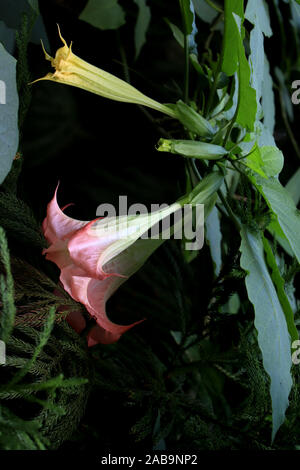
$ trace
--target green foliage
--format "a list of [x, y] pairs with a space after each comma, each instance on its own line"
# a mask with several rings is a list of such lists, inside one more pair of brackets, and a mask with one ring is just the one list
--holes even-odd
[[240, 60], [240, 56], [242, 55], [241, 48], [241, 41], [244, 36], [244, 30], [236, 27], [236, 20], [234, 14], [241, 18], [242, 21], [244, 16], [243, 4], [243, 0], [230, 0], [225, 2], [224, 19], [226, 27], [224, 31], [223, 46], [222, 68], [223, 72], [230, 76], [234, 74], [237, 71]]
[[266, 180], [259, 177], [251, 177], [253, 183], [261, 193], [265, 199], [267, 204], [275, 215], [278, 222], [292, 249], [299, 263], [300, 261], [300, 247], [298, 234], [300, 229], [300, 214], [295, 206], [294, 202], [289, 194], [286, 190], [274, 176]]
[[80, 15], [80, 19], [84, 20], [93, 26], [104, 30], [111, 29], [117, 29], [125, 23], [125, 16], [123, 8], [119, 5], [118, 0], [89, 0], [86, 6]]
[[41, 233], [41, 229], [34, 216], [31, 209], [21, 200], [16, 197], [13, 193], [6, 193], [2, 192], [0, 195], [0, 216], [3, 228], [4, 228], [10, 237], [17, 238], [21, 238], [22, 244], [33, 247], [40, 250], [45, 246], [45, 241]]
[[256, 234], [251, 234], [247, 229], [243, 228], [241, 233], [242, 237], [241, 252], [241, 266], [248, 273], [246, 277], [246, 286], [249, 298], [254, 306], [255, 312], [255, 326], [258, 332], [258, 342], [262, 352], [264, 367], [271, 379], [270, 392], [272, 400], [273, 416], [273, 425], [272, 438], [273, 440], [279, 428], [283, 423], [288, 405], [288, 399], [292, 384], [290, 372], [292, 363], [290, 350], [291, 346], [286, 320], [275, 289], [264, 260], [263, 243], [260, 235]]
[[[70, 302], [53, 294], [55, 283], [24, 262], [13, 260], [14, 279], [12, 275], [10, 257], [4, 231], [1, 227], [0, 238], [1, 269], [4, 273], [0, 279], [1, 309], [0, 314], [1, 328], [0, 339], [6, 343], [6, 362], [1, 368], [0, 405], [0, 448], [8, 450], [31, 450], [57, 447], [73, 433], [84, 410], [88, 394], [87, 378], [79, 378], [89, 376], [88, 359], [83, 344], [73, 330], [62, 324], [55, 326], [55, 321], [62, 316], [56, 311], [63, 306], [67, 307]], [[76, 373], [72, 361], [76, 358]], [[24, 305], [24, 299], [29, 299], [28, 305]], [[25, 405], [26, 412], [22, 411], [21, 404]], [[38, 309], [39, 315], [34, 314], [34, 308]], [[44, 288], [53, 288], [50, 292]], [[16, 307], [15, 302], [22, 305]]]
[[15, 319], [16, 311], [14, 303], [14, 283], [11, 271], [10, 264], [10, 258], [6, 239], [4, 230], [0, 226], [0, 251], [1, 263], [4, 269], [4, 274], [1, 274], [0, 281], [0, 293], [2, 301], [2, 306], [3, 312], [0, 319], [1, 321], [0, 337], [3, 342], [7, 341], [13, 329]]

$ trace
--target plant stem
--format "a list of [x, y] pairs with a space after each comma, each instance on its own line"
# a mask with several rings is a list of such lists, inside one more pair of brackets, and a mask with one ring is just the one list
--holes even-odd
[[206, 3], [210, 6], [216, 11], [220, 13], [224, 13], [223, 12], [222, 8], [217, 5], [211, 0], [205, 0]]
[[219, 189], [217, 192], [217, 193], [225, 208], [230, 218], [239, 232], [240, 232], [241, 228], [240, 224], [238, 220], [232, 210], [226, 199], [223, 194], [221, 190]]
[[188, 35], [184, 35], [184, 46], [185, 62], [184, 81], [184, 102], [188, 104], [189, 94], [189, 40]]

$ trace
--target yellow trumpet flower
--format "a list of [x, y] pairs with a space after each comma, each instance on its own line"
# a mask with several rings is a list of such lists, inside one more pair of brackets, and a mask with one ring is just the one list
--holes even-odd
[[69, 47], [61, 34], [59, 27], [58, 28], [60, 38], [65, 46], [58, 49], [54, 58], [49, 55], [42, 44], [45, 57], [55, 69], [55, 73], [49, 73], [45, 76], [31, 83], [34, 83], [41, 80], [49, 80], [81, 88], [96, 94], [113, 100], [146, 106], [166, 114], [171, 117], [176, 118], [176, 113], [166, 105], [160, 103], [148, 97], [126, 82], [103, 70], [92, 65], [75, 55], [72, 51], [72, 41]]

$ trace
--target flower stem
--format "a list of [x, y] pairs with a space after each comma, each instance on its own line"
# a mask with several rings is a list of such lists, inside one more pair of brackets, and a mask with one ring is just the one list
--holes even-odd
[[240, 224], [237, 218], [233, 212], [231, 208], [223, 194], [221, 190], [219, 189], [217, 192], [218, 195], [223, 204], [223, 205], [227, 211], [228, 214], [230, 218], [239, 232], [240, 232], [241, 228]]
[[210, 6], [216, 11], [220, 13], [223, 13], [223, 11], [221, 7], [217, 5], [211, 0], [205, 0], [206, 3]]
[[188, 35], [184, 35], [184, 48], [185, 62], [184, 81], [184, 102], [188, 104], [189, 94], [189, 40]]

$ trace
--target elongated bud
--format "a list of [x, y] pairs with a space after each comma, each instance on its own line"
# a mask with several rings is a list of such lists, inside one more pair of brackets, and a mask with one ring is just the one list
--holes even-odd
[[189, 157], [201, 159], [216, 160], [221, 158], [229, 152], [221, 146], [216, 145], [203, 142], [188, 140], [176, 140], [160, 139], [157, 150], [164, 152], [169, 152], [175, 154], [180, 154]]
[[224, 177], [220, 171], [214, 171], [202, 179], [201, 181], [193, 190], [189, 195], [189, 203], [193, 205], [198, 204], [203, 204], [207, 202], [219, 189], [223, 183]]
[[46, 76], [34, 81], [33, 83], [43, 80], [49, 80], [77, 87], [88, 91], [109, 99], [141, 105], [154, 109], [174, 118], [177, 118], [176, 114], [171, 108], [148, 97], [126, 82], [103, 70], [92, 65], [75, 55], [72, 51], [72, 42], [69, 47], [66, 42], [62, 37], [59, 29], [59, 34], [64, 46], [57, 50], [55, 58], [53, 58], [44, 50], [46, 60], [49, 60], [55, 69], [55, 73], [48, 73]]
[[196, 134], [201, 137], [212, 137], [215, 133], [214, 129], [210, 123], [202, 116], [198, 113], [191, 107], [186, 104], [181, 100], [176, 103], [176, 110], [177, 116], [180, 122], [190, 131]]

